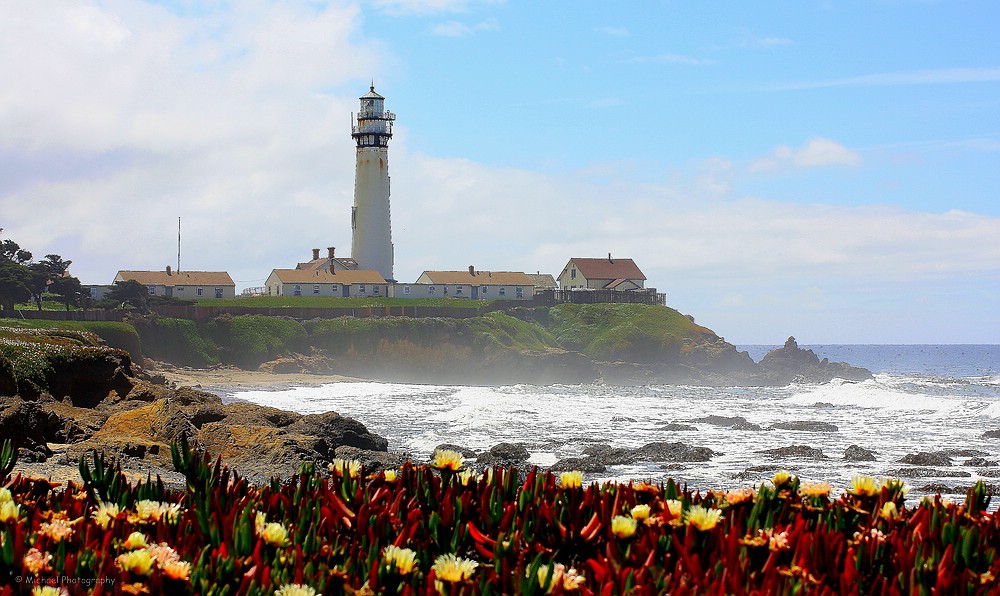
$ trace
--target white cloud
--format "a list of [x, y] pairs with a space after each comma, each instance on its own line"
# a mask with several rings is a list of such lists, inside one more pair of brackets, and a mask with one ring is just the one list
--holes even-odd
[[608, 36], [617, 37], [627, 37], [631, 35], [628, 29], [624, 27], [609, 27], [602, 27], [597, 29], [598, 33]]
[[753, 161], [748, 167], [750, 172], [767, 171], [791, 168], [808, 168], [834, 166], [852, 166], [859, 165], [862, 160], [859, 154], [830, 139], [818, 137], [809, 140], [803, 147], [796, 149], [783, 145], [776, 147], [770, 155]]
[[820, 81], [809, 81], [786, 84], [774, 87], [778, 90], [813, 89], [818, 88], [852, 86], [889, 86], [912, 85], [953, 84], [988, 82], [1000, 81], [1000, 68], [980, 67], [982, 68], [963, 68], [933, 69], [880, 73]]
[[435, 24], [430, 29], [430, 34], [445, 37], [465, 37], [470, 36], [482, 31], [494, 31], [499, 29], [499, 21], [495, 18], [489, 18], [471, 25], [458, 21], [451, 21]]
[[503, 4], [505, 0], [370, 0], [371, 4], [378, 9], [395, 16], [402, 16], [418, 14], [464, 13], [480, 5], [490, 5]]

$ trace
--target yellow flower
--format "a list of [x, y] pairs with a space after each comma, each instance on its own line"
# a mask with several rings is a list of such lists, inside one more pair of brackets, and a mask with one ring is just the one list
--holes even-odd
[[477, 474], [470, 470], [464, 470], [458, 474], [458, 478], [463, 486], [468, 486], [469, 482], [474, 478], [476, 478]]
[[584, 475], [582, 471], [575, 471], [568, 471], [560, 473], [560, 484], [563, 488], [567, 489], [580, 488], [582, 485]]
[[74, 530], [65, 519], [57, 518], [50, 522], [43, 522], [40, 526], [39, 533], [48, 537], [55, 542], [60, 542], [72, 536]]
[[172, 504], [163, 503], [160, 507], [160, 515], [162, 520], [169, 524], [174, 525], [178, 522], [181, 512], [181, 505], [177, 503], [170, 503]]
[[890, 520], [897, 518], [899, 515], [897, 507], [895, 503], [891, 501], [884, 503], [879, 514], [883, 519]]
[[879, 490], [884, 489], [888, 489], [890, 493], [898, 491], [899, 495], [904, 497], [909, 491], [911, 487], [905, 484], [902, 480], [890, 478], [881, 479]]
[[768, 529], [767, 533], [769, 541], [769, 549], [773, 551], [787, 550], [789, 547], [788, 536], [786, 531], [775, 533]]
[[383, 551], [383, 559], [390, 567], [394, 567], [397, 572], [402, 575], [406, 575], [413, 571], [416, 564], [415, 558], [417, 554], [413, 550], [406, 548], [400, 548], [393, 545], [389, 545]]
[[647, 504], [642, 504], [634, 506], [630, 511], [630, 514], [632, 518], [638, 521], [643, 521], [647, 519], [650, 515], [650, 506]]
[[126, 549], [133, 550], [145, 548], [149, 545], [144, 534], [136, 531], [131, 533], [123, 545]]
[[360, 461], [354, 460], [344, 460], [337, 457], [329, 466], [331, 473], [336, 473], [342, 476], [347, 476], [351, 478], [358, 478], [362, 465]]
[[[579, 574], [575, 568], [566, 569], [564, 565], [560, 563], [555, 563], [552, 568], [552, 579], [546, 592], [550, 594], [561, 584], [563, 591], [569, 591], [581, 588], [585, 581], [585, 577]], [[540, 587], [544, 586], [549, 577], [549, 569], [546, 565], [538, 569], [537, 578]]]
[[255, 514], [255, 534], [259, 535], [262, 534], [266, 525], [266, 515], [260, 511]]
[[674, 499], [669, 499], [665, 501], [667, 509], [671, 516], [670, 524], [674, 525], [680, 525], [683, 512], [683, 505], [682, 501]]
[[828, 496], [832, 489], [831, 485], [827, 482], [810, 483], [806, 482], [801, 484], [799, 488], [799, 494], [803, 497], [823, 497]]
[[613, 518], [611, 524], [612, 533], [620, 539], [626, 539], [630, 537], [635, 533], [637, 526], [637, 521], [629, 517], [618, 515]]
[[464, 458], [460, 453], [450, 450], [436, 450], [433, 455], [434, 461], [433, 467], [443, 470], [457, 471], [461, 469], [464, 463]]
[[0, 523], [11, 521], [17, 521], [20, 512], [19, 505], [11, 501], [0, 502]]
[[308, 586], [299, 584], [284, 584], [274, 592], [274, 596], [316, 596], [317, 592], [312, 588]]
[[12, 494], [8, 488], [0, 488], [0, 503], [13, 502]]
[[164, 563], [171, 561], [180, 561], [180, 557], [176, 551], [166, 543], [146, 545], [145, 549], [156, 561], [158, 566], [162, 568]]
[[384, 479], [388, 482], [395, 482], [398, 477], [398, 471], [394, 469], [390, 470], [384, 470]]
[[119, 555], [116, 560], [121, 569], [137, 575], [141, 575], [145, 576], [150, 574], [154, 561], [153, 557], [145, 550], [135, 550]]
[[689, 509], [685, 518], [685, 524], [692, 526], [699, 530], [705, 531], [710, 530], [716, 526], [721, 516], [721, 510], [717, 509], [706, 509], [699, 505], [692, 505]]
[[43, 553], [38, 549], [33, 547], [27, 552], [23, 558], [23, 564], [26, 571], [33, 575], [37, 575], [41, 572], [51, 570], [49, 563], [53, 557], [50, 553]]
[[780, 470], [773, 476], [772, 482], [776, 488], [787, 483], [791, 481], [792, 477], [790, 473], [784, 470]]
[[61, 588], [54, 586], [34, 586], [31, 591], [32, 596], [63, 596], [68, 594], [68, 592], [65, 588]]
[[436, 578], [441, 581], [445, 581], [453, 583], [469, 579], [475, 572], [478, 563], [474, 561], [460, 558], [452, 554], [445, 554], [437, 557], [432, 567]]
[[277, 522], [270, 522], [265, 525], [262, 532], [260, 533], [260, 537], [266, 542], [274, 546], [282, 546], [286, 544], [288, 532], [286, 528], [281, 524]]
[[160, 503], [152, 500], [141, 500], [136, 503], [136, 513], [134, 517], [134, 521], [142, 522], [159, 521], [162, 512]]
[[879, 493], [879, 488], [876, 483], [875, 479], [869, 476], [861, 475], [857, 475], [851, 478], [851, 485], [849, 492], [858, 496], [873, 496]]
[[106, 529], [111, 520], [116, 518], [120, 512], [119, 506], [115, 504], [100, 503], [92, 515], [95, 523], [103, 529]]
[[179, 580], [190, 580], [191, 563], [179, 560], [169, 559], [158, 563], [158, 565], [168, 578]]

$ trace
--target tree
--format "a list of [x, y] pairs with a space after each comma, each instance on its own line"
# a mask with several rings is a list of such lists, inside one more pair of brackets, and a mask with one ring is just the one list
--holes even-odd
[[71, 306], [80, 306], [83, 301], [88, 295], [82, 286], [78, 278], [71, 276], [63, 276], [55, 279], [49, 286], [49, 291], [59, 296], [62, 303], [66, 306], [66, 310], [69, 311]]
[[34, 273], [28, 266], [32, 257], [31, 253], [23, 249], [15, 242], [9, 239], [0, 241], [0, 309], [7, 311], [14, 311], [14, 305], [29, 300], [32, 295], [32, 287], [34, 279]]
[[107, 299], [115, 303], [128, 304], [144, 311], [147, 309], [149, 291], [146, 286], [135, 280], [117, 281], [107, 294]]
[[42, 310], [42, 296], [53, 282], [65, 276], [72, 261], [63, 260], [61, 256], [54, 254], [47, 254], [44, 259], [28, 266], [32, 270], [31, 285], [31, 290], [38, 310]]

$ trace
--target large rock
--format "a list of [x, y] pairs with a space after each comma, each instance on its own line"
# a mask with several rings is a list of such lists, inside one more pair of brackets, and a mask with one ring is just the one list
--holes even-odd
[[821, 459], [827, 459], [821, 449], [812, 447], [805, 445], [792, 445], [790, 446], [760, 451], [758, 452], [773, 457], [780, 458], [793, 457], [798, 458]]
[[863, 461], [876, 461], [876, 452], [852, 444], [845, 449], [843, 459], [847, 461], [852, 461], [856, 462]]
[[786, 430], [812, 432], [836, 432], [839, 430], [837, 426], [831, 423], [819, 421], [791, 421], [787, 422], [781, 422], [773, 424], [769, 427], [769, 430]]
[[953, 463], [951, 457], [943, 453], [937, 452], [917, 452], [919, 453], [908, 454], [899, 460], [900, 463], [904, 463], [912, 465], [925, 467], [930, 466], [951, 466]]
[[477, 458], [477, 465], [496, 466], [516, 466], [526, 461], [530, 456], [530, 454], [524, 445], [519, 443], [500, 443], [490, 448], [487, 452], [480, 454]]
[[873, 375], [869, 370], [838, 362], [831, 363], [825, 358], [821, 361], [812, 350], [804, 350], [799, 348], [794, 337], [789, 337], [782, 348], [768, 352], [758, 366], [771, 384], [786, 384], [794, 382], [817, 383], [828, 382], [835, 378], [853, 381], [862, 381], [872, 379]]
[[329, 457], [339, 446], [349, 446], [364, 450], [386, 452], [388, 445], [387, 439], [369, 432], [363, 424], [351, 418], [342, 416], [334, 411], [325, 413], [305, 415], [287, 427], [288, 433], [318, 436], [322, 440], [318, 449], [323, 455]]

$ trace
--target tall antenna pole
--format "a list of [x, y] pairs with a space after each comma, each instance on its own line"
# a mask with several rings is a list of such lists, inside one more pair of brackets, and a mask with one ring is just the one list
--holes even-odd
[[177, 272], [180, 273], [181, 271], [181, 219], [182, 218], [178, 217], [178, 238], [177, 261]]

